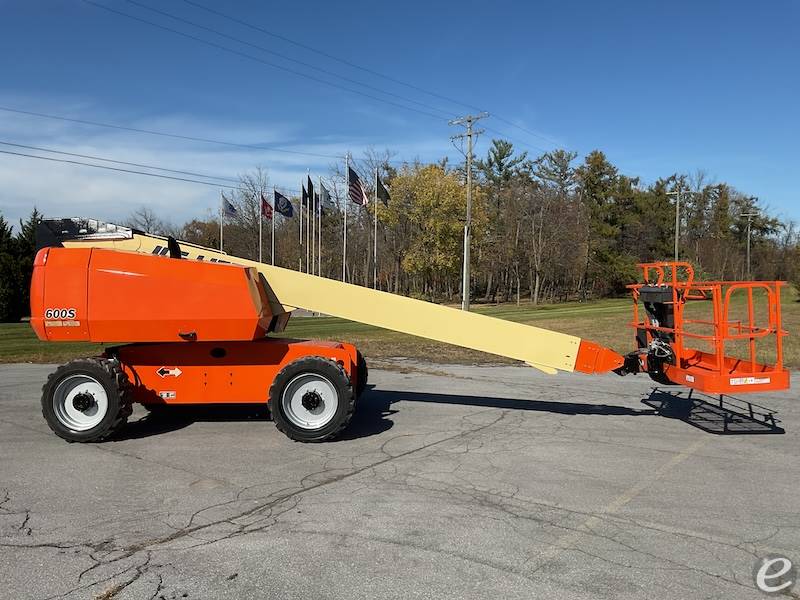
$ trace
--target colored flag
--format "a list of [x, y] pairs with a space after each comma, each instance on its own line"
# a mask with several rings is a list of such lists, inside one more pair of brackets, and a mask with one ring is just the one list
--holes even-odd
[[304, 185], [301, 184], [302, 193], [301, 196], [301, 202], [303, 206], [306, 206], [308, 202], [309, 196]]
[[377, 187], [377, 196], [384, 204], [388, 206], [388, 203], [390, 199], [389, 191], [387, 189], [381, 181], [379, 177], [376, 177]]
[[313, 201], [314, 197], [314, 187], [309, 174], [307, 177], [307, 181], [308, 199]]
[[282, 215], [288, 218], [293, 217], [293, 208], [291, 202], [287, 197], [276, 191], [274, 191], [274, 206], [276, 211]]
[[322, 206], [327, 209], [333, 207], [333, 202], [329, 190], [323, 185], [325, 184], [320, 183], [321, 190], [320, 191], [320, 197]]
[[260, 197], [261, 203], [261, 213], [264, 218], [271, 220], [273, 217], [273, 208], [264, 197], [263, 192]]
[[364, 187], [360, 179], [356, 173], [352, 168], [348, 167], [348, 194], [351, 201], [359, 205], [365, 205], [369, 203], [368, 196]]
[[226, 198], [222, 197], [222, 210], [224, 215], [230, 217], [234, 217], [237, 213], [236, 209]]

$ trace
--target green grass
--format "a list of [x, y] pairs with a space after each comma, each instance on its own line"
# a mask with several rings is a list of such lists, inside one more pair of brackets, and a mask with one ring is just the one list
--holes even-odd
[[[356, 344], [370, 360], [407, 357], [435, 363], [486, 363], [513, 362], [506, 359], [381, 329], [367, 325], [332, 317], [294, 317], [290, 322], [284, 335], [297, 338], [342, 340]], [[601, 343], [620, 352], [632, 350], [632, 330], [628, 325], [631, 319], [631, 301], [627, 299], [610, 299], [590, 302], [538, 306], [506, 304], [495, 306], [475, 306], [474, 310], [479, 313], [575, 335]], [[27, 324], [1, 324], [0, 329], [0, 362], [62, 362], [72, 357], [97, 354], [102, 346], [97, 344], [40, 342]], [[784, 356], [787, 367], [800, 368], [800, 303], [795, 292], [786, 289], [782, 302], [784, 327], [791, 335], [784, 339]], [[732, 313], [742, 312], [743, 298], [734, 303]], [[696, 303], [694, 317], [704, 318], [698, 311], [707, 303]], [[762, 358], [769, 359], [769, 353], [763, 353]]]
[[17, 362], [59, 363], [78, 356], [95, 355], [102, 351], [103, 346], [99, 344], [83, 343], [48, 343], [38, 340], [30, 327], [27, 323], [11, 324], [0, 324], [0, 363]]

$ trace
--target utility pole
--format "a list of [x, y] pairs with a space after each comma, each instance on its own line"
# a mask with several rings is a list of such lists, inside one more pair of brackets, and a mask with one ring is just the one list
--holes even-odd
[[[751, 226], [752, 218], [760, 214], [756, 211], [752, 209], [749, 211], [739, 215], [747, 218], [747, 229], [746, 234], [747, 238], [746, 247], [746, 255], [747, 277], [748, 281], [752, 278], [751, 271]], [[750, 202], [757, 201], [757, 197], [752, 197]]]
[[484, 130], [473, 130], [473, 124], [477, 121], [490, 115], [486, 111], [476, 115], [469, 115], [449, 121], [449, 125], [464, 125], [467, 133], [452, 136], [451, 140], [467, 138], [466, 167], [467, 190], [466, 195], [466, 217], [464, 229], [463, 266], [462, 279], [462, 310], [470, 311], [470, 256], [471, 234], [472, 188], [473, 138], [481, 134]]
[[675, 205], [675, 226], [674, 249], [674, 261], [678, 263], [679, 257], [680, 220], [680, 215], [681, 203], [685, 194], [692, 195], [702, 194], [702, 192], [698, 192], [688, 191], [684, 192], [682, 187], [680, 187], [675, 191], [671, 192], [667, 192], [666, 196], [675, 196], [676, 200]]
[[675, 204], [675, 224], [674, 247], [674, 261], [678, 263], [679, 257], [679, 246], [680, 224], [680, 208], [682, 196], [682, 188], [679, 187], [677, 191], [667, 192], [667, 196], [675, 196], [676, 199]]

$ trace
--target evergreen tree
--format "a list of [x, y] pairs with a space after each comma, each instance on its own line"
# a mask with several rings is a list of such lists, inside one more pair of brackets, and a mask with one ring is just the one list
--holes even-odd
[[11, 227], [0, 213], [0, 253], [12, 253], [13, 236]]
[[35, 207], [26, 221], [20, 220], [20, 229], [15, 239], [16, 253], [16, 264], [15, 273], [17, 290], [14, 310], [11, 316], [14, 321], [30, 314], [30, 285], [36, 249], [36, 230], [42, 219], [42, 215]]
[[20, 276], [16, 255], [15, 241], [12, 236], [12, 231], [10, 226], [0, 214], [0, 322], [17, 321], [22, 316], [19, 314]]
[[530, 170], [534, 176], [549, 184], [554, 186], [559, 192], [562, 197], [566, 197], [574, 186], [575, 182], [575, 170], [570, 163], [577, 157], [577, 152], [570, 152], [562, 149], [558, 149], [553, 151], [545, 153], [533, 161], [530, 165]]

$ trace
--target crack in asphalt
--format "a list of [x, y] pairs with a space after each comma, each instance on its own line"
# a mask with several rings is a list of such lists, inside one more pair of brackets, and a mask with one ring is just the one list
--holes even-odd
[[[497, 560], [482, 553], [404, 538], [353, 531], [319, 531], [312, 522], [281, 518], [308, 504], [347, 502], [318, 491], [370, 471], [372, 476], [351, 482], [347, 489], [350, 498], [360, 490], [374, 491], [377, 485], [391, 489], [420, 490], [470, 515], [509, 525], [514, 536], [536, 533], [536, 540], [556, 540], [584, 536], [598, 544], [566, 544], [557, 551], [587, 557], [598, 563], [621, 569], [690, 573], [753, 591], [754, 587], [745, 576], [727, 572], [723, 565], [735, 551], [754, 559], [769, 546], [780, 543], [782, 530], [800, 527], [793, 524], [761, 523], [770, 529], [765, 534], [736, 541], [604, 511], [580, 510], [521, 495], [520, 486], [508, 481], [492, 481], [492, 469], [501, 469], [509, 455], [534, 448], [532, 428], [552, 439], [578, 440], [676, 455], [674, 451], [599, 439], [604, 433], [572, 427], [563, 418], [530, 419], [519, 411], [494, 407], [461, 415], [461, 429], [399, 434], [382, 441], [378, 448], [369, 448], [365, 454], [337, 456], [338, 447], [308, 446], [307, 453], [320, 459], [323, 467], [296, 480], [271, 479], [242, 487], [220, 478], [213, 479], [236, 489], [231, 499], [204, 506], [179, 520], [167, 513], [165, 518], [178, 521], [179, 526], [158, 520], [172, 532], [133, 543], [115, 545], [114, 539], [89, 542], [22, 543], [23, 538], [33, 535], [31, 511], [15, 507], [8, 489], [0, 489], [0, 515], [16, 515], [21, 522], [13, 524], [21, 543], [0, 543], [3, 548], [74, 550], [92, 563], [79, 574], [73, 588], [49, 598], [79, 596], [99, 586], [107, 586], [98, 598], [109, 599], [124, 593], [154, 600], [168, 587], [162, 571], [172, 564], [154, 562], [164, 552], [187, 551], [273, 529], [295, 535], [319, 535], [362, 543], [366, 540], [443, 555], [542, 585], [540, 572], [549, 561], [527, 568], [540, 554], [526, 550], [521, 562]], [[712, 568], [721, 567], [722, 574], [691, 563], [692, 554], [672, 558], [659, 550], [663, 545], [656, 535], [671, 536], [697, 547], [697, 551], [712, 557]], [[436, 458], [453, 457], [454, 466], [413, 462], [424, 470], [409, 473], [399, 460], [429, 449]], [[96, 449], [136, 461], [143, 461], [206, 479], [207, 475], [113, 448], [92, 444]], [[0, 420], [4, 423], [46, 435], [50, 433]], [[591, 473], [566, 469], [575, 476], [591, 477]], [[454, 376], [463, 380], [486, 382], [482, 378]], [[403, 450], [408, 444], [421, 441], [422, 445]], [[757, 520], [741, 520], [741, 524], [756, 525]], [[503, 421], [500, 435], [493, 427]], [[639, 535], [639, 529], [653, 534]], [[186, 543], [170, 545], [183, 539]]]
[[132, 453], [119, 450], [115, 448], [107, 447], [108, 441], [103, 444], [85, 444], [85, 446], [93, 448], [99, 451], [106, 452], [119, 456], [141, 461], [187, 474], [203, 479], [211, 479], [222, 483], [230, 487], [239, 487], [227, 480], [218, 478], [211, 478], [204, 474], [199, 472], [166, 463]]
[[22, 508], [13, 510], [7, 507], [11, 504], [11, 495], [9, 490], [5, 488], [3, 490], [3, 497], [0, 501], [0, 515], [16, 517], [22, 517], [21, 522], [14, 529], [26, 536], [31, 536], [33, 532], [32, 527], [28, 525], [31, 519], [31, 511], [26, 508]]
[[[108, 554], [120, 552], [119, 556], [109, 559], [96, 557], [90, 552], [87, 557], [95, 563], [79, 574], [78, 581], [99, 568], [120, 562], [144, 553], [147, 557], [142, 563], [126, 567], [108, 576], [84, 583], [59, 594], [51, 596], [45, 599], [64, 598], [111, 581], [130, 572], [128, 579], [115, 585], [109, 598], [117, 595], [153, 568], [150, 563], [154, 549], [164, 545], [225, 524], [236, 526], [237, 530], [184, 548], [186, 550], [265, 530], [277, 523], [279, 516], [295, 508], [303, 494], [343, 481], [391, 462], [463, 437], [478, 433], [503, 420], [507, 411], [503, 411], [491, 421], [420, 446], [395, 454], [390, 453], [385, 449], [392, 441], [405, 436], [396, 436], [384, 442], [380, 448], [385, 458], [364, 466], [303, 486], [288, 490], [283, 494], [273, 498], [274, 494], [269, 495], [270, 500], [259, 502], [254, 506], [230, 516], [205, 523], [180, 528], [170, 534], [126, 546], [107, 548], [108, 540], [94, 551], [109, 550]], [[242, 525], [235, 522], [257, 514], [265, 523], [253, 528], [253, 523]], [[200, 512], [227, 505], [235, 500], [206, 507], [195, 512], [188, 520], [191, 524]], [[281, 504], [294, 499], [295, 503], [276, 515], [272, 511]], [[497, 411], [491, 409], [478, 411], [464, 416], [462, 422], [478, 414]], [[326, 472], [320, 471], [306, 476], [300, 482]], [[73, 547], [92, 548], [91, 544], [81, 544]]]

